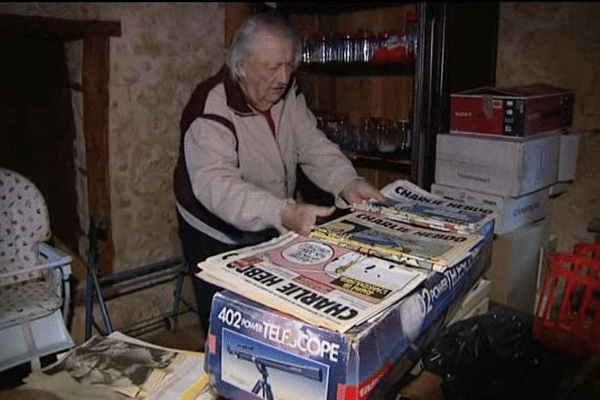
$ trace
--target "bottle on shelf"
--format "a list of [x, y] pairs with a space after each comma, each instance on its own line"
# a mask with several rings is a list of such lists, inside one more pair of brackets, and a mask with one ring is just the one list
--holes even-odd
[[372, 30], [359, 28], [355, 35], [355, 44], [354, 61], [358, 63], [370, 63], [372, 55], [375, 49], [375, 44], [376, 38]]
[[343, 32], [338, 35], [338, 60], [340, 63], [349, 64], [354, 61], [354, 39], [352, 33], [348, 32]]

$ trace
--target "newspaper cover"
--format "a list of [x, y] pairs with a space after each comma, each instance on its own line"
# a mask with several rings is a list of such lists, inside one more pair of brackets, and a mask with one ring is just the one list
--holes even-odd
[[347, 215], [338, 218], [313, 228], [310, 237], [328, 242], [370, 255], [380, 257], [406, 265], [435, 271], [442, 272], [466, 257], [474, 246], [483, 240], [483, 235], [476, 233], [467, 234], [455, 232], [445, 232], [401, 222], [388, 218], [383, 214], [356, 211]]
[[43, 369], [26, 377], [24, 387], [34, 389], [42, 389], [53, 393], [64, 399], [98, 398], [116, 400], [128, 399], [163, 400], [170, 399], [191, 400], [206, 392], [208, 379], [203, 369], [204, 357], [203, 353], [198, 353], [175, 350], [153, 345], [114, 331], [109, 337], [97, 335], [68, 352], [59, 360]]
[[370, 318], [407, 295], [426, 279], [426, 272], [387, 260], [370, 256], [333, 244], [289, 232], [265, 243], [213, 256], [198, 264], [201, 271], [197, 274], [200, 278], [298, 318], [312, 324], [343, 333], [352, 327]]
[[371, 200], [354, 205], [354, 210], [377, 212], [386, 215], [390, 218], [417, 225], [445, 231], [469, 233], [477, 232], [485, 225], [495, 218], [495, 214], [492, 208], [478, 206], [458, 201], [449, 200], [426, 191], [406, 180], [398, 180], [385, 186], [380, 192], [388, 199], [379, 201]]

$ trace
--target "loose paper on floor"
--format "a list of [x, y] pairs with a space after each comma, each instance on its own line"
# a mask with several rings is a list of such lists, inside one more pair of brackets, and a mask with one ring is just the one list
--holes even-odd
[[36, 388], [51, 392], [66, 400], [75, 399], [152, 399], [163, 400], [170, 399], [191, 400], [201, 394], [207, 386], [207, 378], [203, 368], [204, 358], [203, 354], [176, 350], [153, 345], [116, 332], [106, 337], [97, 335], [70, 351], [56, 362], [43, 369], [25, 378], [25, 388]]

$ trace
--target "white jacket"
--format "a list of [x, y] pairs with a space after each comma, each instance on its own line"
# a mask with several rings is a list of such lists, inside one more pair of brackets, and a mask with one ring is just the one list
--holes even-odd
[[294, 81], [284, 96], [270, 111], [277, 131], [274, 138], [266, 116], [249, 107], [238, 84], [232, 79], [226, 67], [216, 76], [198, 85], [183, 113], [181, 124], [182, 136], [182, 149], [175, 172], [175, 191], [178, 210], [190, 225], [222, 242], [235, 243], [244, 230], [253, 232], [271, 228], [284, 232], [281, 221], [282, 210], [293, 197], [296, 184], [296, 166], [300, 165], [307, 177], [322, 189], [333, 194], [340, 205], [339, 194], [346, 185], [359, 178], [351, 163], [317, 126], [316, 118], [307, 106], [305, 98]]

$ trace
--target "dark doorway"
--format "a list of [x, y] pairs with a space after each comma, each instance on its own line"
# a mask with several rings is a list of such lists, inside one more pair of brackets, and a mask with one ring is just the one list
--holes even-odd
[[78, 239], [80, 227], [76, 207], [74, 152], [75, 129], [68, 72], [63, 41], [50, 36], [30, 35], [2, 35], [0, 41], [3, 57], [0, 80], [0, 134], [3, 142], [0, 148], [0, 166], [15, 170], [30, 178], [39, 188], [46, 200], [50, 215], [53, 237], [58, 239], [77, 255], [78, 253]]

